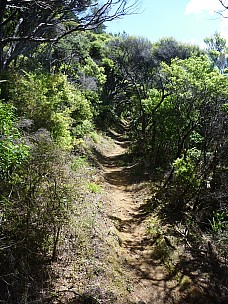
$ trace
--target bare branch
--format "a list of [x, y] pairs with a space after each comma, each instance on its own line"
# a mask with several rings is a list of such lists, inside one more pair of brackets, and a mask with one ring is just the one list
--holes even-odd
[[228, 18], [228, 16], [225, 16], [224, 14], [228, 9], [228, 4], [226, 0], [219, 0], [219, 1], [223, 7], [225, 9], [221, 10], [215, 12], [218, 14], [223, 18]]
[[[125, 0], [119, 0], [115, 1], [109, 0], [94, 12], [84, 17], [81, 17], [77, 22], [78, 24], [69, 30], [65, 29], [64, 33], [60, 33], [57, 37], [51, 38], [39, 37], [39, 31], [45, 28], [57, 26], [59, 24], [59, 20], [54, 20], [56, 13], [49, 17], [49, 22], [42, 22], [37, 25], [30, 34], [17, 36], [15, 34], [2, 39], [1, 42], [4, 45], [10, 42], [23, 41], [27, 40], [35, 42], [55, 42], [66, 36], [71, 33], [76, 31], [89, 30], [94, 29], [100, 25], [105, 22], [109, 22], [115, 19], [120, 18], [127, 15], [134, 14], [138, 12], [138, 7], [139, 2], [136, 1], [128, 7]], [[112, 14], [109, 14], [109, 12], [113, 6], [119, 4], [118, 6]], [[68, 19], [64, 20], [60, 18], [62, 24], [70, 21], [76, 21], [72, 19]], [[33, 3], [35, 0], [25, 0], [21, 3]], [[0, 27], [6, 23], [6, 19], [0, 26]], [[12, 20], [12, 15], [11, 17], [8, 21]], [[13, 3], [16, 1], [8, 1]], [[51, 7], [45, 7], [45, 9], [49, 8]], [[42, 0], [37, 2], [43, 2]], [[96, 7], [94, 3], [93, 7]]]
[[219, 0], [219, 1], [225, 9], [228, 9], [228, 4], [225, 3], [228, 1], [223, 0]]
[[[140, 0], [135, 0], [129, 4], [127, 0], [107, 0], [102, 4], [98, 1], [95, 3], [89, 0], [82, 1], [82, 4], [74, 0], [65, 1], [61, 0], [57, 1], [51, 0], [50, 1], [44, 0], [5, 0], [3, 5], [0, 6], [0, 56], [1, 68], [5, 67], [27, 49], [27, 44], [36, 43], [54, 43], [74, 32], [89, 30], [94, 29], [105, 23], [124, 16], [137, 13], [139, 9]], [[3, 51], [4, 46], [6, 50], [5, 55]]]

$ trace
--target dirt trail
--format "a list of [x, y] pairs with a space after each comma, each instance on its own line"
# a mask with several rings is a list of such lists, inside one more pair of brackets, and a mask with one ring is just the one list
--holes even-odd
[[135, 181], [135, 175], [130, 166], [123, 165], [121, 161], [125, 156], [127, 149], [127, 142], [122, 139], [119, 135], [114, 132], [112, 134], [115, 139], [115, 144], [112, 150], [106, 153], [103, 158], [103, 164], [104, 175], [109, 185], [111, 205], [110, 216], [118, 230], [119, 242], [122, 247], [126, 263], [126, 270], [131, 279], [130, 300], [134, 303], [143, 304], [158, 303], [174, 303], [176, 283], [167, 279], [167, 273], [160, 263], [151, 258], [152, 243], [152, 239], [146, 232], [146, 215], [142, 207], [144, 203], [142, 198], [139, 194], [143, 191], [141, 185]]

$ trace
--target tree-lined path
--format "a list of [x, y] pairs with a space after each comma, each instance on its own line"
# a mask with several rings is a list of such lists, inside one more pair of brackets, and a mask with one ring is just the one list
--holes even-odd
[[115, 140], [113, 148], [100, 159], [104, 171], [104, 175], [109, 185], [109, 193], [111, 204], [110, 212], [110, 217], [113, 221], [118, 231], [119, 242], [123, 250], [123, 254], [126, 265], [125, 270], [131, 281], [129, 287], [131, 303], [172, 303], [172, 300], [175, 295], [175, 282], [169, 280], [166, 271], [159, 261], [156, 261], [151, 258], [151, 252], [154, 239], [150, 237], [146, 231], [146, 214], [143, 207], [144, 203], [143, 197], [146, 195], [145, 185], [139, 182], [133, 165], [128, 166], [125, 160], [126, 157], [128, 142], [124, 140], [122, 136], [112, 131], [112, 136]]

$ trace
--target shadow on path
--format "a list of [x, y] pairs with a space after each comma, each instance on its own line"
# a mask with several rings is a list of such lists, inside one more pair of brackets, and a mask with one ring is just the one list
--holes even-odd
[[132, 288], [130, 295], [132, 303], [143, 303], [147, 304], [154, 303], [158, 304], [165, 303], [173, 303], [173, 291], [177, 288], [176, 283], [170, 283], [167, 274], [159, 261], [152, 258], [151, 251], [152, 245], [154, 245], [159, 237], [155, 238], [149, 236], [146, 232], [145, 222], [147, 218], [148, 214], [144, 206], [145, 204], [142, 193], [145, 188], [139, 164], [133, 163], [131, 158], [128, 153], [127, 149], [130, 143], [125, 137], [111, 130], [108, 135], [114, 140], [115, 144], [112, 150], [104, 154], [97, 150], [94, 151], [97, 159], [103, 169], [105, 179], [110, 187], [111, 206], [110, 217], [113, 221], [118, 232], [119, 242], [124, 251], [126, 271], [130, 273]]

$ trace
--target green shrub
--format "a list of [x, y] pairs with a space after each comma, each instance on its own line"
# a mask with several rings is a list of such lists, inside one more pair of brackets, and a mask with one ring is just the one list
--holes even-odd
[[153, 214], [149, 219], [147, 223], [147, 229], [148, 233], [154, 237], [156, 237], [163, 234], [164, 230], [163, 232], [163, 226], [161, 220], [158, 216], [159, 215]]
[[102, 193], [103, 190], [101, 186], [95, 183], [88, 183], [88, 185], [87, 186], [89, 190], [93, 193]]
[[85, 156], [76, 156], [74, 160], [71, 167], [72, 167], [73, 170], [76, 171], [79, 169], [84, 168], [87, 166], [88, 166], [88, 164], [87, 160]]
[[212, 229], [215, 234], [223, 231], [228, 230], [228, 225], [227, 214], [223, 211], [216, 211], [218, 212], [214, 212], [212, 219], [211, 224]]
[[83, 137], [90, 132], [93, 128], [93, 124], [89, 120], [85, 120], [83, 121], [79, 124], [75, 126], [72, 130], [72, 135], [77, 138]]
[[41, 128], [46, 129], [51, 132], [51, 135], [55, 142], [64, 147], [71, 147], [72, 141], [72, 129], [74, 135], [78, 137], [83, 136], [92, 129], [92, 113], [89, 101], [85, 98], [81, 92], [68, 82], [66, 76], [61, 74], [41, 74], [24, 72], [24, 75], [14, 75], [13, 79], [9, 77], [8, 85], [5, 91], [5, 96], [8, 102], [12, 103], [16, 107], [18, 116], [25, 117], [33, 121], [32, 131], [36, 131]]
[[10, 296], [10, 301], [5, 303], [23, 303], [25, 298], [30, 301], [33, 294], [37, 296], [46, 284], [45, 269], [51, 260], [56, 260], [58, 253], [59, 243], [62, 237], [64, 228], [68, 221], [74, 207], [73, 203], [77, 201], [77, 187], [70, 170], [71, 159], [52, 141], [48, 132], [39, 130], [33, 138], [30, 144], [30, 153], [25, 164], [20, 166], [20, 171], [17, 171], [17, 180], [14, 176], [9, 180], [4, 179], [0, 185], [0, 237], [1, 241], [0, 252], [0, 281], [1, 299], [8, 299]]
[[177, 183], [184, 186], [188, 186], [190, 188], [195, 189], [200, 186], [200, 181], [197, 177], [196, 172], [196, 162], [199, 155], [199, 151], [195, 149], [190, 149], [187, 151], [187, 155], [176, 159], [173, 164], [175, 172], [175, 176], [176, 180]]
[[27, 157], [29, 152], [28, 146], [23, 143], [20, 137], [20, 134], [18, 130], [15, 126], [15, 121], [14, 110], [11, 105], [3, 104], [0, 100], [0, 138], [1, 136], [0, 145], [0, 179], [8, 178], [11, 175], [16, 172], [23, 163]]

